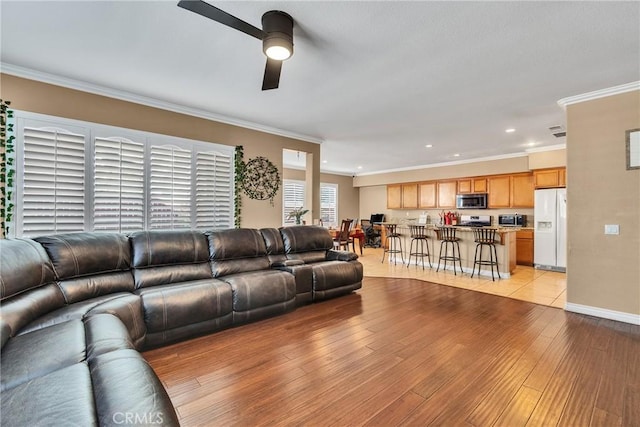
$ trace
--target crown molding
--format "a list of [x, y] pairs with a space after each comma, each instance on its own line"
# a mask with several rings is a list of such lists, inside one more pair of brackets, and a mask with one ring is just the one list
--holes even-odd
[[633, 91], [636, 90], [640, 90], [640, 81], [635, 81], [625, 84], [603, 89], [564, 98], [557, 101], [558, 105], [566, 109], [567, 106], [574, 104], [606, 97]]
[[526, 153], [536, 153], [541, 152], [554, 151], [564, 149], [566, 149], [566, 143], [562, 143], [564, 144], [559, 144], [548, 146], [531, 148], [526, 150], [525, 149]]
[[438, 163], [401, 168], [383, 170], [360, 173], [356, 173], [355, 176], [367, 176], [383, 174], [416, 170], [451, 166], [489, 161], [507, 159], [527, 156], [527, 153], [520, 152], [509, 154], [492, 156], [480, 158], [469, 159], [447, 162]]
[[160, 109], [223, 123], [249, 129], [312, 143], [321, 144], [324, 139], [297, 133], [252, 122], [237, 119], [205, 110], [193, 108], [186, 106], [107, 87], [83, 81], [60, 76], [39, 71], [3, 62], [0, 62], [0, 69], [2, 73], [28, 79], [112, 98]]

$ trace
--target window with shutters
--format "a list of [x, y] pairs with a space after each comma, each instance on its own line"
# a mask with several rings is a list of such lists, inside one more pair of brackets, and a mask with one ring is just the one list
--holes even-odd
[[116, 137], [101, 138], [97, 136], [94, 140], [94, 205], [93, 209], [94, 217], [94, 230], [120, 232], [129, 232], [144, 229], [145, 217], [144, 190], [144, 144], [124, 138]]
[[292, 211], [301, 207], [309, 208], [304, 206], [305, 202], [305, 182], [296, 180], [283, 180], [283, 224], [288, 225], [295, 225], [295, 217], [289, 218], [288, 216]]
[[[295, 224], [295, 218], [288, 218], [289, 213], [293, 210], [302, 207], [309, 208], [305, 206], [305, 182], [297, 180], [283, 180], [283, 224], [287, 225], [291, 225]], [[321, 208], [320, 217], [324, 226], [337, 226], [337, 202], [338, 188], [337, 184], [321, 183], [320, 190], [320, 200]]]
[[337, 205], [338, 185], [336, 184], [321, 183], [320, 190], [320, 215], [323, 225], [336, 227], [338, 225], [337, 212]]
[[48, 123], [27, 123], [18, 135], [22, 137], [21, 150], [17, 150], [17, 160], [16, 170], [21, 167], [23, 172], [18, 175], [16, 196], [16, 219], [22, 236], [31, 237], [45, 234], [84, 231], [85, 227], [85, 159], [86, 137], [81, 133], [63, 128], [47, 127]]
[[86, 231], [130, 232], [147, 229], [196, 229], [207, 230], [233, 227], [234, 204], [234, 188], [233, 147], [102, 125], [31, 113], [16, 111], [16, 189], [15, 193], [16, 211], [13, 237], [32, 237], [56, 233]]

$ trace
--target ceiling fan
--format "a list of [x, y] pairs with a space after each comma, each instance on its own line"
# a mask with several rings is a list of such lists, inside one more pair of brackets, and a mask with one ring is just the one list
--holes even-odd
[[283, 61], [289, 58], [293, 53], [293, 18], [284, 12], [275, 10], [264, 13], [262, 17], [262, 30], [224, 11], [201, 0], [180, 0], [178, 6], [228, 26], [263, 41], [263, 51], [267, 57], [262, 89], [263, 91], [278, 88]]

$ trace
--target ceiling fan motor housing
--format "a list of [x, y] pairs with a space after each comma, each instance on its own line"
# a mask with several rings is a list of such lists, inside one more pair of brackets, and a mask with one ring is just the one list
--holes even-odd
[[269, 11], [262, 15], [262, 28], [265, 34], [263, 41], [263, 51], [267, 56], [267, 50], [272, 47], [279, 46], [288, 50], [289, 55], [286, 59], [292, 55], [293, 55], [293, 20], [291, 16], [284, 12], [280, 11]]

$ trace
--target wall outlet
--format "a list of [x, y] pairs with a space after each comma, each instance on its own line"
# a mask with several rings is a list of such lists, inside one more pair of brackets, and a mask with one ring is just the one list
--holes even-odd
[[619, 235], [619, 225], [617, 224], [606, 224], [604, 227], [604, 233], [607, 235]]

